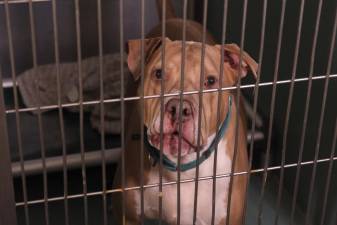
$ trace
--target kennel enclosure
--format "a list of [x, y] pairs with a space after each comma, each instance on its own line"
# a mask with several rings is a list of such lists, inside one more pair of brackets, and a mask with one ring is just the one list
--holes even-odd
[[[111, 70], [107, 69], [107, 55], [121, 55], [122, 45], [129, 39], [140, 38], [160, 21], [155, 1], [77, 0], [73, 1], [63, 0], [2, 0], [0, 4], [0, 63], [2, 86], [0, 90], [0, 132], [1, 224], [53, 224], [58, 222], [68, 224], [112, 223], [109, 210], [109, 198], [117, 191], [110, 188], [117, 160], [122, 151], [121, 135], [117, 132], [109, 133], [102, 126], [107, 120], [112, 121], [107, 128], [121, 126], [120, 117], [102, 114], [102, 109], [119, 107], [117, 114], [121, 114], [121, 103], [129, 101], [142, 101], [138, 95], [133, 99], [121, 98], [121, 93], [110, 96], [104, 96], [110, 91], [105, 86], [111, 79], [102, 75], [116, 70], [117, 86], [122, 83], [120, 75], [127, 70], [118, 59], [112, 63]], [[247, 100], [246, 106], [251, 141], [247, 151], [253, 150], [250, 156], [252, 163], [251, 183], [248, 192], [246, 224], [288, 224], [297, 217], [304, 217], [298, 224], [335, 224], [337, 211], [336, 188], [336, 115], [335, 99], [336, 93], [336, 2], [332, 0], [291, 0], [191, 1], [174, 1], [174, 9], [180, 17], [187, 17], [205, 24], [218, 41], [235, 42], [251, 54], [260, 64], [259, 78], [256, 85], [253, 80], [242, 80], [240, 90]], [[17, 80], [27, 74], [52, 77], [57, 97], [53, 104], [27, 106]], [[62, 102], [60, 93], [62, 81], [56, 79], [66, 71], [73, 75], [73, 85], [65, 91], [68, 98], [75, 101]], [[38, 80], [31, 83], [33, 91], [36, 84]], [[73, 198], [81, 200], [72, 205]], [[221, 175], [217, 174], [216, 179], [221, 179]], [[222, 19], [227, 19], [225, 26]], [[66, 63], [68, 69], [63, 71]], [[39, 72], [45, 69], [48, 73]]]

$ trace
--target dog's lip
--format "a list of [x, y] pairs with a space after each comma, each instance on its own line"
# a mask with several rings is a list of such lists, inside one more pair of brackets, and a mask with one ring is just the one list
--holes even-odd
[[178, 136], [179, 140], [181, 137], [181, 141], [182, 141], [186, 142], [189, 146], [195, 150], [197, 149], [197, 146], [195, 145], [189, 140], [182, 135], [183, 136], [179, 137], [179, 133], [180, 132], [176, 131], [171, 134], [174, 136]]
[[[181, 138], [179, 138], [181, 141], [182, 142], [184, 141], [186, 143], [193, 149], [193, 152], [196, 152], [198, 148], [198, 146], [194, 144], [189, 140], [182, 135], [181, 134]], [[164, 135], [177, 136], [179, 137], [179, 132], [177, 131], [173, 131], [175, 132], [167, 133], [162, 134]], [[158, 136], [160, 136], [160, 133], [157, 133], [153, 134], [148, 134], [149, 140], [151, 140], [151, 137]], [[201, 145], [200, 144], [199, 149], [203, 149], [203, 147], [205, 146]], [[150, 144], [154, 146], [153, 143], [150, 142]]]

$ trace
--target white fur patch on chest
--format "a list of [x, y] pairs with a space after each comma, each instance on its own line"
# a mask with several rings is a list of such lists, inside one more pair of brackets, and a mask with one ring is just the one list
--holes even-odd
[[[211, 224], [212, 214], [212, 204], [213, 180], [211, 177], [210, 179], [200, 180], [198, 184], [198, 192], [197, 207], [196, 224], [201, 225]], [[193, 223], [194, 198], [195, 188], [195, 182], [181, 183], [180, 186], [180, 225], [189, 225]], [[177, 216], [177, 184], [163, 186], [162, 200], [163, 220], [170, 224], [175, 224]], [[226, 218], [228, 189], [230, 177], [216, 178], [215, 212], [215, 224], [218, 224], [221, 220]], [[158, 218], [159, 200], [159, 190], [158, 186], [153, 188], [146, 188], [144, 191], [144, 206], [145, 216], [149, 218]], [[223, 140], [219, 143], [217, 159], [217, 175], [222, 174], [230, 173], [231, 167], [231, 160], [226, 151], [227, 147], [226, 140]], [[211, 156], [200, 165], [199, 170], [199, 177], [204, 177], [213, 176], [214, 151]], [[166, 171], [163, 177], [163, 183], [168, 182], [177, 181], [177, 173]], [[155, 184], [159, 183], [159, 176], [158, 171], [154, 169], [150, 172], [148, 184]], [[195, 168], [181, 173], [181, 180], [190, 179], [195, 178]], [[140, 215], [140, 193], [138, 190], [135, 197], [137, 215]]]

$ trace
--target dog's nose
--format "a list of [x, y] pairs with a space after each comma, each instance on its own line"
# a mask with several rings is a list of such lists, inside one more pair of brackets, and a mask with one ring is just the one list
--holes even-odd
[[[166, 105], [166, 111], [170, 116], [172, 120], [179, 120], [180, 106], [180, 100], [178, 99], [171, 99]], [[190, 103], [188, 101], [184, 100], [183, 99], [182, 106], [182, 121], [185, 121], [191, 117], [192, 117], [192, 107]]]

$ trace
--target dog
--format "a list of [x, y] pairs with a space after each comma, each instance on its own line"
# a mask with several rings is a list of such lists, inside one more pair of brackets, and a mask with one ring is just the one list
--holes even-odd
[[[117, 223], [132, 225], [141, 224], [141, 215], [143, 210], [145, 218], [160, 218], [167, 224], [177, 224], [177, 170], [180, 170], [181, 180], [193, 180], [196, 176], [196, 167], [199, 166], [199, 177], [206, 177], [213, 176], [215, 150], [217, 145], [216, 175], [230, 173], [235, 159], [234, 172], [248, 171], [247, 140], [244, 113], [241, 106], [239, 115], [237, 115], [236, 90], [226, 90], [220, 94], [216, 91], [203, 93], [201, 105], [198, 94], [183, 95], [181, 103], [178, 95], [163, 97], [163, 112], [161, 112], [161, 98], [145, 98], [141, 109], [139, 100], [126, 102], [127, 106], [124, 160], [124, 170], [120, 166], [115, 177], [115, 188], [121, 188], [122, 182], [127, 187], [136, 187], [142, 185], [150, 185], [142, 190], [138, 189], [126, 190], [113, 196], [113, 201]], [[128, 40], [128, 56], [127, 61], [132, 77], [128, 85], [128, 96], [156, 96], [161, 94], [161, 83], [164, 82], [164, 93], [179, 93], [181, 81], [182, 51], [182, 20], [173, 17], [166, 20], [167, 34], [165, 41], [165, 67], [162, 71], [162, 53], [163, 41], [160, 26], [153, 29], [144, 41], [144, 93], [141, 84], [141, 40]], [[193, 222], [195, 191], [195, 182], [185, 182], [180, 184], [180, 224], [184, 225], [195, 224], [202, 225], [211, 224], [212, 218], [212, 203], [214, 203], [214, 225], [224, 225], [228, 215], [230, 225], [240, 225], [242, 221], [247, 181], [246, 175], [227, 177], [216, 178], [215, 202], [212, 202], [213, 184], [213, 179], [198, 180], [197, 206], [195, 220]], [[211, 35], [207, 33], [204, 55], [204, 75], [203, 90], [216, 89], [220, 87], [231, 87], [236, 85], [240, 77], [245, 77], [250, 70], [255, 77], [259, 65], [245, 52], [241, 51], [237, 44], [227, 44], [223, 46], [225, 56], [221, 57], [221, 45], [215, 44]], [[184, 80], [183, 92], [199, 91], [200, 87], [202, 43], [202, 25], [192, 21], [186, 21], [186, 34]], [[234, 160], [234, 153], [236, 122], [237, 116], [239, 121], [238, 132], [237, 153]], [[162, 183], [174, 182], [163, 186], [160, 193], [158, 185], [150, 186], [159, 183], [160, 177], [159, 172], [161, 164]], [[228, 203], [230, 179], [233, 179], [230, 205]], [[220, 66], [223, 62], [223, 77], [220, 81]], [[144, 140], [140, 139], [140, 132], [144, 126]], [[144, 151], [142, 155], [140, 149], [142, 141], [144, 145]], [[219, 106], [220, 123], [218, 123], [217, 110]], [[180, 168], [176, 165], [180, 154]], [[141, 207], [141, 197], [144, 202], [144, 208]], [[161, 216], [159, 198], [162, 204]], [[139, 170], [143, 161], [143, 171]], [[199, 112], [202, 117], [198, 123]], [[243, 52], [241, 61], [239, 52]], [[162, 146], [162, 157], [160, 157], [160, 150]], [[226, 213], [230, 206], [230, 215]], [[161, 135], [161, 118], [163, 119]], [[220, 105], [217, 104], [220, 97]]]

